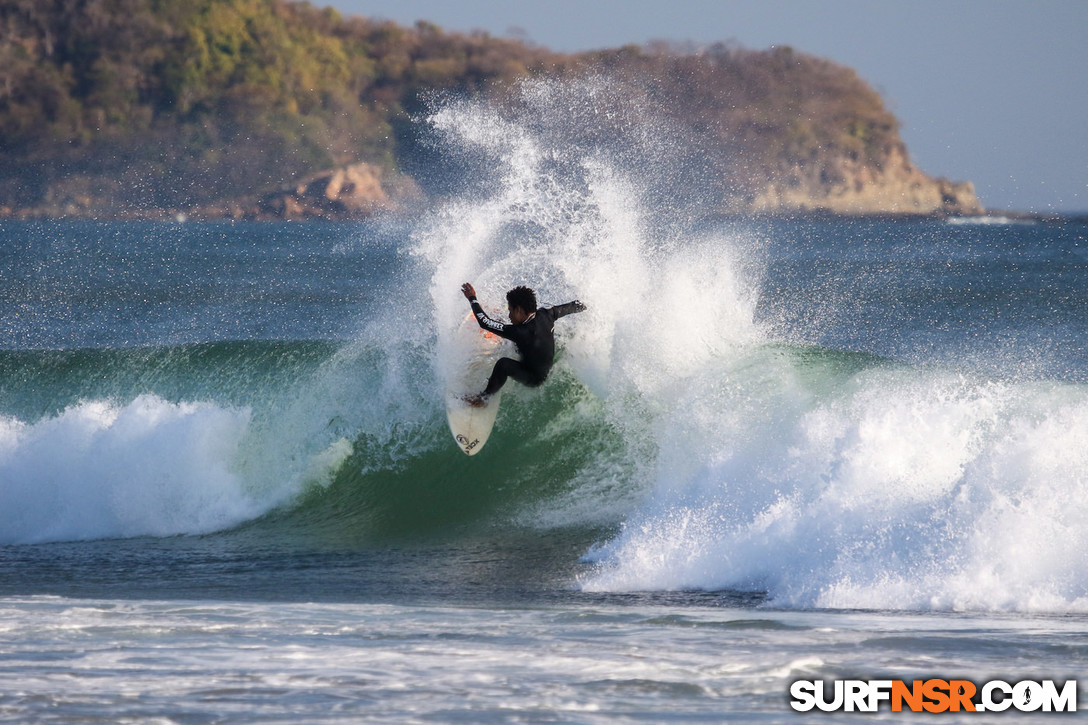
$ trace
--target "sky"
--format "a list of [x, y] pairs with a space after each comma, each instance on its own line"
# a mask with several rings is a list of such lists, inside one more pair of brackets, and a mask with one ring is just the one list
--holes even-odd
[[1088, 212], [1088, 0], [365, 0], [311, 0], [314, 5], [335, 7], [344, 15], [358, 15], [410, 25], [425, 19], [448, 31], [483, 30], [496, 37], [514, 37], [565, 53], [661, 40], [697, 43], [732, 42], [753, 50], [783, 45], [851, 67], [878, 92], [901, 123], [900, 133], [915, 164], [929, 175], [973, 182], [980, 200], [988, 209], [1039, 212]]

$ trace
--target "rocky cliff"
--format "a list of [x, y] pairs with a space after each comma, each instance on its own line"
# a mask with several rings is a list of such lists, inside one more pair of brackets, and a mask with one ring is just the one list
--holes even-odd
[[970, 184], [931, 178], [912, 164], [898, 134], [898, 123], [875, 92], [849, 68], [784, 47], [758, 51], [721, 45], [706, 48], [630, 47], [580, 54], [565, 54], [483, 34], [446, 33], [429, 22], [406, 28], [288, 0], [204, 0], [199, 3], [116, 0], [90, 3], [0, 2], [0, 217], [59, 216], [127, 217], [360, 218], [405, 208], [420, 198], [419, 187], [402, 172], [418, 162], [412, 119], [436, 93], [493, 98], [528, 77], [603, 77], [618, 89], [598, 114], [622, 116], [626, 102], [635, 98], [680, 128], [680, 151], [703, 159], [720, 187], [720, 210], [727, 213], [970, 214], [982, 211]]

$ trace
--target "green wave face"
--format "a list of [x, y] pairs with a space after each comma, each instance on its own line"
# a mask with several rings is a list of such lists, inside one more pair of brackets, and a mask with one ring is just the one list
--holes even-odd
[[[132, 494], [158, 496], [133, 523], [107, 511], [90, 519], [71, 514], [69, 524], [43, 536], [26, 531], [11, 542], [234, 530], [283, 537], [327, 548], [356, 548], [393, 542], [446, 540], [538, 530], [572, 530], [585, 540], [615, 529], [659, 477], [660, 424], [670, 413], [634, 389], [601, 398], [579, 381], [563, 358], [544, 387], [530, 390], [513, 384], [505, 396], [489, 447], [470, 459], [459, 452], [446, 425], [442, 395], [429, 345], [398, 343], [389, 348], [365, 344], [249, 341], [130, 349], [0, 352], [0, 418], [12, 435], [3, 463], [28, 493], [49, 482], [55, 497], [103, 501]], [[785, 366], [814, 390], [834, 388], [857, 371], [880, 362], [866, 357], [805, 347], [767, 346], [755, 349], [745, 361], [722, 367], [723, 380], [763, 388], [767, 365]], [[202, 490], [214, 480], [227, 489], [213, 504], [231, 512], [221, 518], [180, 517], [164, 528], [150, 518], [174, 496]]]

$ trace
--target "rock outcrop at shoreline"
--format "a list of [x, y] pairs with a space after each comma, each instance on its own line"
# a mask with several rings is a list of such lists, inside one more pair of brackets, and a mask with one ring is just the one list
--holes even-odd
[[978, 215], [985, 213], [971, 182], [952, 182], [947, 179], [930, 177], [911, 163], [902, 149], [895, 149], [881, 167], [852, 163], [842, 163], [833, 179], [816, 177], [802, 168], [795, 167], [784, 178], [774, 180], [755, 196], [736, 200], [732, 210], [741, 213], [800, 213], [823, 212], [842, 215]]
[[263, 196], [248, 216], [260, 218], [313, 219], [364, 218], [380, 213], [404, 211], [422, 200], [422, 192], [411, 178], [401, 174], [387, 174], [378, 166], [361, 162], [306, 176], [290, 187]]

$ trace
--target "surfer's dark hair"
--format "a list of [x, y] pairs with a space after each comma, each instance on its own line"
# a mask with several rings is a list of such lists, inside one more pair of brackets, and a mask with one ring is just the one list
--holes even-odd
[[537, 303], [535, 294], [533, 290], [524, 286], [518, 286], [508, 291], [506, 295], [507, 302], [510, 309], [517, 307], [523, 310], [527, 313], [535, 313], [537, 309]]

